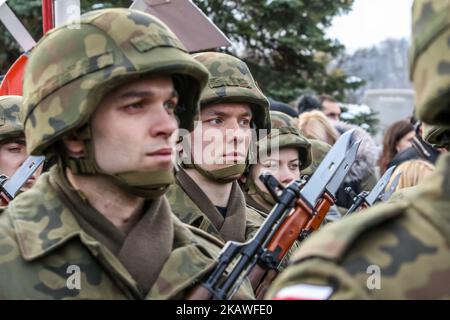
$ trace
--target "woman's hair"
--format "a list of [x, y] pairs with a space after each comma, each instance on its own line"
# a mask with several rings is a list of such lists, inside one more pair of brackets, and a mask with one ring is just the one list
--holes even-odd
[[396, 122], [389, 127], [386, 132], [384, 136], [383, 143], [383, 150], [379, 162], [380, 170], [381, 175], [386, 171], [387, 167], [397, 153], [396, 145], [405, 135], [414, 130], [414, 126], [410, 122], [406, 120], [402, 120]]
[[400, 190], [400, 189], [412, 187], [417, 185], [429, 174], [434, 171], [435, 166], [426, 161], [420, 160], [410, 160], [404, 162], [397, 167], [394, 171], [387, 186], [390, 186], [392, 182], [398, 174], [401, 174], [399, 182], [395, 190], [396, 191]]
[[322, 112], [318, 111], [312, 111], [308, 112], [305, 112], [299, 115], [299, 121], [298, 123], [299, 129], [307, 138], [319, 140], [327, 143], [330, 145], [334, 145], [339, 136], [339, 134], [336, 130], [332, 125], [328, 119]]

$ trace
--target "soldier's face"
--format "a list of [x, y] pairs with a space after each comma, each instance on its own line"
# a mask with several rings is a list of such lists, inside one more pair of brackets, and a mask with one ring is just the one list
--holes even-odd
[[269, 155], [264, 155], [260, 160], [258, 164], [252, 166], [250, 174], [253, 180], [259, 188], [268, 192], [266, 188], [259, 178], [260, 175], [265, 172], [269, 173], [275, 177], [284, 187], [294, 180], [300, 178], [300, 163], [298, 150], [293, 148], [283, 148]]
[[[16, 138], [12, 138], [1, 142], [0, 147], [0, 174], [5, 175], [11, 177], [28, 157], [26, 150], [25, 137], [18, 137]], [[22, 189], [23, 191], [32, 187], [42, 171], [42, 166], [35, 173], [26, 183]]]
[[154, 76], [129, 83], [113, 90], [101, 101], [92, 118], [91, 123], [96, 162], [99, 167], [106, 172], [111, 174], [132, 171], [146, 171], [167, 170], [172, 168], [172, 158], [174, 150], [174, 140], [172, 136], [179, 126], [174, 113], [178, 100], [171, 76]]
[[208, 106], [202, 109], [200, 115], [200, 121], [201, 125], [197, 125], [191, 136], [192, 146], [193, 144], [192, 153], [194, 162], [206, 170], [214, 170], [224, 168], [234, 164], [238, 164], [245, 163], [249, 148], [252, 135], [251, 130], [252, 112], [250, 106], [244, 103], [222, 103]]

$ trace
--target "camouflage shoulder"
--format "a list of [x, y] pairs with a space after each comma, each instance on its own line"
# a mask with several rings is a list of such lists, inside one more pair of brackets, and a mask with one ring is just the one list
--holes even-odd
[[404, 201], [398, 203], [388, 204], [380, 204], [364, 211], [341, 219], [325, 226], [320, 230], [312, 235], [309, 239], [301, 244], [300, 248], [293, 256], [291, 261], [296, 263], [306, 259], [315, 257], [337, 261], [343, 259], [344, 257], [358, 241], [362, 237], [388, 223], [400, 218], [405, 215], [408, 207], [408, 202]]
[[390, 203], [395, 203], [401, 201], [403, 201], [409, 199], [413, 196], [415, 192], [419, 191], [421, 190], [416, 187], [411, 187], [407, 188], [404, 188], [394, 192], [387, 202]]

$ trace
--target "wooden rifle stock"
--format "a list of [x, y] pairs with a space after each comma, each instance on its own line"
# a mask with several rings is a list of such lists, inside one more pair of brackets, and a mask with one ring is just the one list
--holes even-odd
[[186, 299], [189, 300], [212, 300], [213, 297], [209, 290], [204, 287], [203, 285], [199, 284], [191, 289], [189, 293], [187, 294]]
[[[297, 239], [303, 240], [312, 232], [318, 229], [322, 223], [331, 206], [335, 203], [335, 199], [326, 192], [317, 204], [314, 211], [301, 199], [297, 200], [297, 204], [292, 213], [288, 216], [272, 238], [267, 247], [268, 252], [273, 252], [277, 254], [277, 261], [281, 262]], [[249, 274], [249, 278], [255, 291], [255, 295], [257, 299], [262, 299], [267, 291], [268, 287], [278, 274], [277, 269], [267, 269], [257, 264]]]

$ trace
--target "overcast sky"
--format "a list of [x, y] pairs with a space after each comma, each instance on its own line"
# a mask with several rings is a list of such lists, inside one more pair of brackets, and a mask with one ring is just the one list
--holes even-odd
[[388, 37], [395, 38], [409, 37], [411, 25], [411, 11], [413, 0], [355, 0], [352, 11], [345, 15], [336, 17], [331, 28], [328, 31], [328, 36], [332, 38], [337, 38], [340, 42], [346, 46], [348, 51], [352, 52], [357, 49], [363, 47], [369, 47], [380, 42]]

